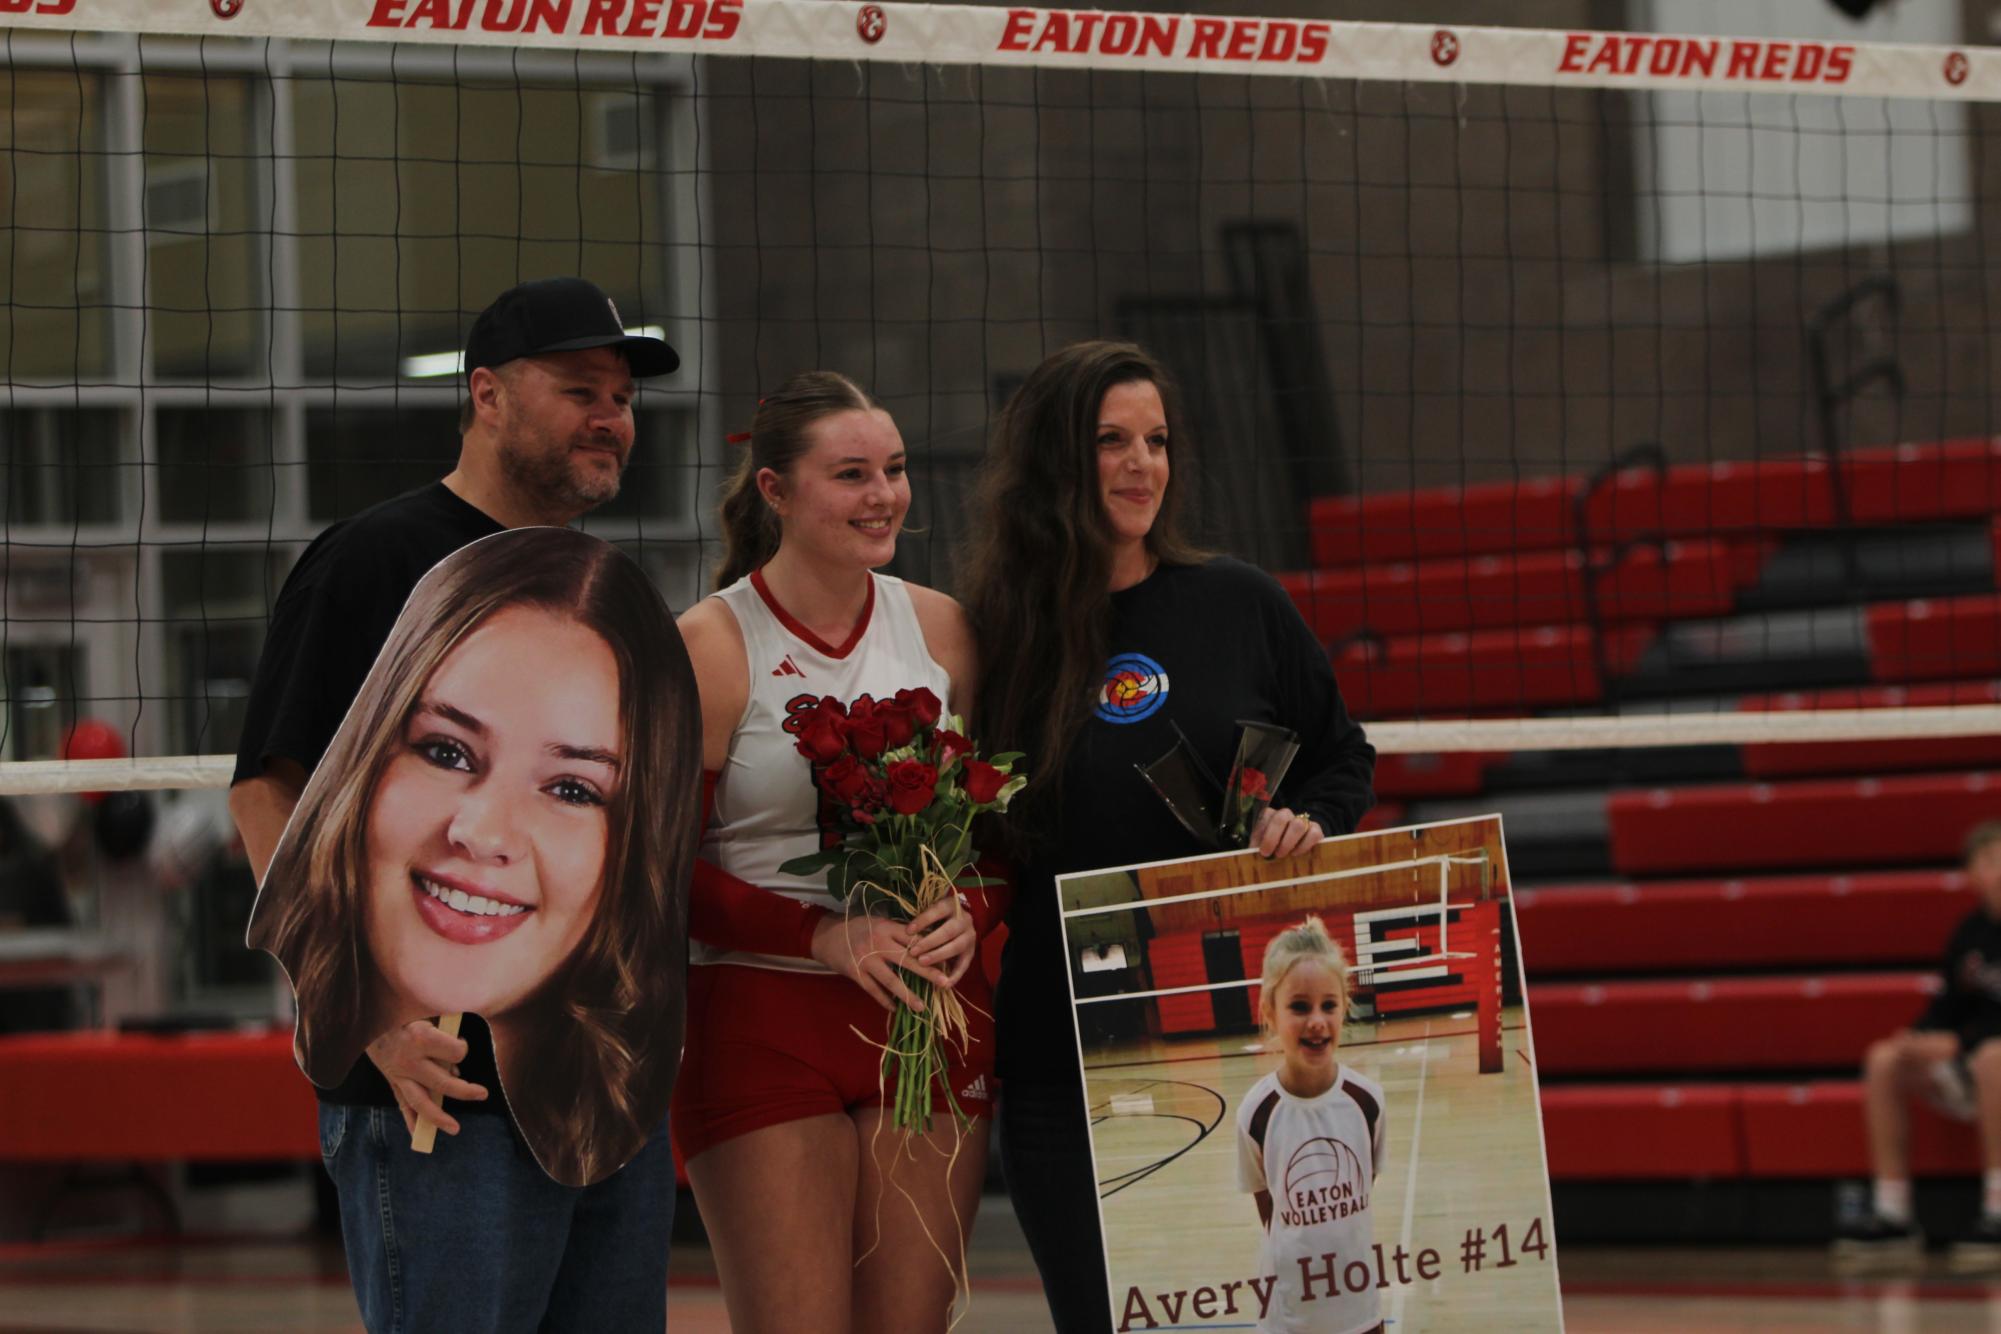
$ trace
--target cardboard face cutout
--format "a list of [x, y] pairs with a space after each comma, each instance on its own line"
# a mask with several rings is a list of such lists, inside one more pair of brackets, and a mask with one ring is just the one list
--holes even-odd
[[633, 1157], [667, 1111], [684, 1024], [687, 897], [700, 791], [700, 722], [694, 674], [669, 610], [640, 567], [607, 543], [564, 528], [527, 528], [483, 538], [440, 562], [418, 583], [287, 826], [254, 906], [247, 940], [280, 960], [297, 995], [296, 1059], [316, 1085], [337, 1087], [374, 1039], [411, 1021], [469, 1011], [488, 1022], [506, 1101], [531, 1152], [554, 1180], [579, 1187], [605, 1178]]

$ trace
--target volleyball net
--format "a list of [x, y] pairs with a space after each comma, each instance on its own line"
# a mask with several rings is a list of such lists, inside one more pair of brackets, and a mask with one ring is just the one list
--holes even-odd
[[[1858, 28], [1822, 6], [1758, 7], [1734, 34], [1561, 31], [1178, 14], [772, 0], [18, 0], [0, 6], [3, 534], [1, 792], [221, 786], [276, 589], [306, 540], [343, 515], [445, 472], [457, 448], [458, 352], [473, 314], [516, 279], [582, 271], [682, 352], [682, 369], [641, 391], [638, 447], [621, 496], [583, 521], [645, 562], [676, 608], [698, 597], [716, 550], [715, 497], [758, 396], [798, 369], [832, 365], [877, 391], [911, 447], [916, 502], [896, 571], [947, 587], [989, 416], [1043, 355], [1079, 337], [1131, 336], [1158, 354], [1187, 389], [1198, 537], [1277, 572], [1332, 655], [1344, 693], [1386, 754], [1475, 756], [1913, 744], [2001, 734], [1993, 322], [1987, 239], [2001, 55], [1965, 44], [1958, 7], [1901, 5]], [[64, 749], [83, 722], [117, 744]]]
[[[1349, 1016], [1365, 1001], [1373, 1017], [1456, 1012], [1473, 1019], [1480, 1073], [1500, 1072], [1509, 891], [1500, 853], [1499, 821], [1489, 819], [1433, 830], [1390, 831], [1327, 845], [1303, 865], [1265, 862], [1245, 855], [1159, 864], [1059, 878], [1075, 1005], [1088, 1068], [1094, 1052], [1118, 1052], [1132, 1044], [1257, 1033], [1262, 1029], [1262, 957], [1276, 935], [1317, 916], [1348, 961]], [[1430, 840], [1452, 845], [1426, 851]]]

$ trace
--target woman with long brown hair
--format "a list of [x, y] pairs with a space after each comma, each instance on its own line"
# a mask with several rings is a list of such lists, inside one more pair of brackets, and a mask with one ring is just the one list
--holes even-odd
[[[778, 930], [765, 948], [697, 948], [690, 980], [690, 1040], [674, 1106], [674, 1128], [717, 1260], [733, 1330], [942, 1332], [947, 1326], [984, 1171], [993, 1047], [989, 1004], [971, 967], [985, 896], [969, 892], [969, 911], [949, 899], [905, 925], [840, 910], [819, 875], [804, 878], [781, 869], [839, 834], [824, 823], [809, 764], [790, 725], [801, 708], [829, 697], [852, 709], [860, 698], [965, 702], [972, 688], [971, 636], [958, 605], [945, 595], [875, 572], [891, 559], [910, 498], [905, 447], [888, 412], [848, 378], [824, 370], [797, 375], [758, 404], [746, 454], [723, 503], [726, 548], [716, 592], [681, 617], [700, 688], [714, 809], [706, 822], [697, 873], [698, 906], [707, 880], [733, 876], [806, 905], [790, 941]], [[950, 1087], [974, 1123], [963, 1130], [939, 1099], [930, 1132], [907, 1140], [887, 1123], [880, 1045], [884, 1004], [913, 999], [894, 969], [898, 963], [939, 986], [961, 985], [973, 1032], [949, 1071]], [[723, 938], [696, 922], [697, 942]]]
[[1006, 826], [1018, 867], [997, 1003], [1001, 1146], [1008, 1184], [1061, 1334], [1110, 1329], [1102, 1237], [1053, 878], [1056, 874], [1209, 852], [1179, 824], [1133, 769], [1171, 749], [1177, 728], [1214, 772], [1229, 770], [1241, 720], [1271, 721], [1297, 730], [1303, 745], [1253, 843], [1266, 856], [1291, 856], [1352, 828], [1372, 804], [1373, 749], [1344, 709], [1326, 654], [1276, 581], [1248, 564], [1202, 552], [1183, 533], [1180, 513], [1192, 462], [1173, 381], [1157, 361], [1132, 343], [1092, 340], [1057, 351], [1032, 372], [999, 415], [971, 519], [962, 593], [979, 641], [983, 677], [974, 717], [983, 746], [1025, 753], [1033, 781], [1012, 806]]

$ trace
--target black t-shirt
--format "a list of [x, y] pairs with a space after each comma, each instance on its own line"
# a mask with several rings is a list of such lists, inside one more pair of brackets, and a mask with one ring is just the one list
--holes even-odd
[[[311, 772], [318, 764], [366, 678], [415, 584], [439, 561], [472, 542], [505, 528], [438, 482], [386, 501], [326, 529], [301, 555], [278, 597], [248, 703], [233, 782], [258, 777], [271, 757], [289, 758]], [[461, 1035], [469, 1047], [460, 1076], [489, 1090], [488, 1101], [462, 1104], [465, 1111], [496, 1111], [504, 1107], [488, 1030], [475, 1016], [468, 1016]], [[317, 1091], [324, 1102], [393, 1107], [394, 1096], [376, 1067], [364, 1055], [337, 1089]]]
[[1134, 768], [1170, 751], [1178, 727], [1219, 782], [1228, 777], [1243, 721], [1270, 721], [1295, 729], [1302, 745], [1273, 803], [1313, 816], [1331, 836], [1350, 832], [1373, 804], [1374, 750], [1344, 706], [1326, 653], [1279, 584], [1260, 569], [1222, 557], [1199, 566], [1162, 566], [1145, 581], [1112, 595], [1107, 677], [1126, 668], [1157, 683], [1158, 706], [1131, 708], [1114, 722], [1107, 711], [1092, 715], [1072, 746], [1063, 774], [1061, 812], [1046, 854], [1019, 870], [996, 1007], [1001, 1077], [1076, 1084], [1079, 1076], [1054, 875], [1213, 852], [1188, 833]]
[[1983, 1041], [2001, 1036], [2001, 922], [1983, 908], [1970, 914], [1956, 927], [1948, 941], [1942, 970], [1944, 989], [1934, 996], [1914, 1027], [1922, 1031], [1943, 1031], [1955, 1033], [1967, 1055]]

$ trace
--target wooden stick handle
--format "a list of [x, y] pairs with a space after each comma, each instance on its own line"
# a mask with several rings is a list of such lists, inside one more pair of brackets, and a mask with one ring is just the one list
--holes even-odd
[[[432, 1153], [438, 1128], [429, 1118], [420, 1116], [412, 1135], [412, 1151], [427, 1154]], [[449, 1037], [458, 1037], [463, 1013], [452, 1013], [440, 1016], [437, 1027]]]

